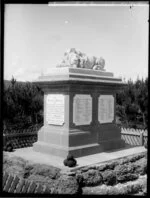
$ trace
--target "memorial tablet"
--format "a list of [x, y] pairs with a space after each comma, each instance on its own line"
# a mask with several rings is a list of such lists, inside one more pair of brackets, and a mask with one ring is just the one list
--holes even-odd
[[64, 121], [64, 95], [60, 94], [48, 94], [46, 98], [46, 122], [47, 120], [48, 124], [59, 125], [63, 125]]
[[89, 125], [91, 123], [92, 119], [92, 97], [90, 95], [82, 94], [76, 94], [73, 99], [73, 123], [76, 125]]
[[109, 123], [113, 121], [114, 119], [114, 99], [113, 95], [100, 95], [98, 102], [98, 121], [101, 123]]

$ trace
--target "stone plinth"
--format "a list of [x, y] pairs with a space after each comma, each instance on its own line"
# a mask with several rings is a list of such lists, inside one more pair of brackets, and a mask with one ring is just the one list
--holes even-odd
[[105, 151], [106, 150], [116, 149], [124, 146], [124, 143], [121, 139], [121, 132], [115, 123], [116, 91], [126, 85], [118, 78], [114, 78], [113, 73], [109, 72], [97, 71], [86, 69], [63, 67], [65, 68], [58, 68], [52, 69], [51, 74], [39, 77], [36, 83], [41, 87], [44, 92], [44, 124], [38, 133], [38, 141], [32, 146], [35, 151], [51, 154], [65, 158], [69, 153], [74, 155], [74, 157], [78, 157]]

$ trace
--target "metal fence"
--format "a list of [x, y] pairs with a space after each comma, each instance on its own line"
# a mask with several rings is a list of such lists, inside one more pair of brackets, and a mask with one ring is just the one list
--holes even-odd
[[[42, 126], [41, 124], [30, 128], [21, 130], [8, 130], [8, 129], [3, 131], [3, 138], [4, 146], [6, 142], [11, 142], [13, 146], [14, 149], [19, 148], [28, 147], [33, 145], [33, 143], [37, 141], [37, 132]], [[148, 136], [148, 131], [146, 130], [141, 130], [129, 128], [121, 128], [121, 137], [125, 142], [125, 143], [130, 145], [137, 146], [143, 145], [147, 142]]]
[[28, 147], [33, 145], [33, 143], [37, 141], [37, 131], [43, 126], [40, 124], [29, 128], [20, 130], [21, 129], [17, 130], [11, 130], [5, 129], [3, 132], [3, 144], [5, 147], [6, 143], [7, 142], [11, 142], [12, 145], [14, 149], [19, 148]]

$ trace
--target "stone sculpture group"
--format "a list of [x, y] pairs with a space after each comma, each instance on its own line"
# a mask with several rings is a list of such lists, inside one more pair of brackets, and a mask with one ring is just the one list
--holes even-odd
[[62, 61], [59, 65], [56, 66], [59, 67], [68, 67], [79, 68], [83, 68], [97, 70], [105, 71], [104, 67], [105, 65], [105, 61], [102, 57], [98, 58], [94, 56], [90, 57], [89, 57], [85, 54], [79, 51], [74, 48], [72, 48], [68, 50], [64, 53], [64, 57]]

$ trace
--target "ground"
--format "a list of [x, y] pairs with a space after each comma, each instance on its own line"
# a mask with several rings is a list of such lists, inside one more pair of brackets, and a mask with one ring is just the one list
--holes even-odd
[[51, 189], [51, 193], [58, 194], [102, 194], [106, 195], [121, 194], [140, 194], [145, 195], [147, 191], [146, 187], [147, 185], [147, 151], [143, 152], [144, 153], [137, 154], [124, 158], [105, 163], [98, 166], [91, 166], [82, 168], [73, 172], [62, 173], [60, 169], [53, 166], [45, 165], [36, 163], [32, 163], [22, 158], [13, 156], [8, 152], [4, 152], [3, 159], [3, 170], [8, 173], [12, 175], [16, 175], [24, 179], [38, 183], [47, 185]]

